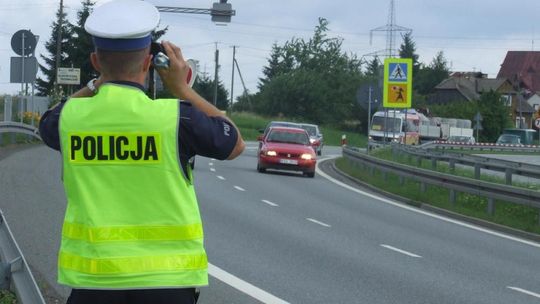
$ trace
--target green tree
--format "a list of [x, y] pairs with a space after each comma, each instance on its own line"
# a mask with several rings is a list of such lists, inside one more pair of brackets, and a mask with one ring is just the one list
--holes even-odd
[[382, 65], [378, 56], [374, 56], [372, 60], [368, 62], [367, 66], [366, 75], [367, 76], [377, 78], [380, 76], [382, 77], [383, 76], [378, 74], [380, 74], [380, 69]]
[[[73, 33], [73, 28], [67, 20], [67, 13], [59, 6], [56, 15], [56, 19], [51, 26], [52, 33], [50, 39], [45, 43], [46, 55], [42, 54], [40, 56], [44, 63], [45, 64], [39, 64], [39, 68], [43, 74], [45, 78], [36, 78], [36, 87], [38, 91], [38, 95], [43, 96], [50, 95], [56, 81], [56, 65], [57, 43], [57, 34], [59, 26], [62, 31], [60, 59], [60, 67], [70, 67], [71, 65], [70, 59], [67, 51], [73, 48], [71, 37]], [[57, 92], [58, 96], [65, 96], [68, 89], [64, 86], [61, 92]]]
[[467, 119], [472, 120], [472, 119], [478, 110], [478, 102], [462, 101], [457, 102], [453, 102], [442, 104], [429, 105], [429, 109], [433, 116], [442, 117], [448, 117], [460, 119]]
[[[399, 54], [400, 58], [408, 58], [412, 59], [413, 69], [413, 77], [417, 74], [420, 68], [419, 57], [418, 53], [417, 55], [416, 52], [416, 45], [412, 38], [412, 34], [410, 31], [403, 36], [403, 41], [401, 45], [399, 50]], [[414, 80], [413, 83], [414, 85]]]
[[86, 85], [90, 79], [97, 77], [98, 73], [93, 67], [89, 58], [94, 49], [93, 43], [91, 35], [87, 33], [84, 27], [85, 22], [92, 10], [95, 2], [88, 0], [83, 0], [81, 9], [77, 13], [77, 23], [72, 25], [73, 33], [71, 45], [73, 45], [72, 49], [68, 51], [72, 63], [75, 68], [81, 68], [81, 79], [79, 88]]
[[482, 124], [483, 130], [480, 131], [480, 140], [486, 142], [495, 142], [504, 129], [511, 126], [512, 123], [510, 117], [510, 108], [506, 106], [500, 94], [496, 92], [491, 91], [489, 92], [484, 92], [481, 96], [477, 103], [478, 105], [477, 109], [481, 114], [483, 118]]
[[415, 86], [419, 94], [426, 95], [433, 93], [433, 89], [442, 81], [448, 78], [450, 74], [450, 70], [448, 62], [444, 56], [443, 51], [439, 51], [430, 64], [426, 67], [420, 67], [417, 78], [415, 77], [416, 86]]
[[[212, 102], [214, 94], [214, 79], [210, 77], [206, 72], [199, 74], [194, 83], [193, 87], [196, 92], [208, 101]], [[225, 88], [223, 82], [218, 78], [218, 86], [217, 107], [221, 110], [227, 110], [229, 107], [229, 98], [228, 100], [229, 93]]]
[[237, 97], [232, 107], [233, 111], [240, 112], [254, 112], [254, 108], [253, 103], [254, 105], [255, 100], [259, 98], [260, 94], [249, 94], [245, 93]]
[[256, 111], [263, 116], [283, 116], [319, 123], [342, 123], [348, 120], [357, 120], [361, 111], [355, 99], [357, 89], [364, 79], [361, 69], [360, 61], [354, 56], [341, 52], [343, 38], [331, 38], [327, 36], [328, 28], [328, 21], [321, 17], [315, 29], [313, 37], [308, 40], [293, 38], [281, 46], [274, 45], [269, 64], [262, 73], [266, 76], [261, 79], [259, 87], [260, 91], [253, 100]]
[[290, 53], [292, 49], [286, 46], [281, 47], [274, 43], [272, 49], [270, 56], [268, 60], [268, 65], [263, 68], [263, 73], [264, 77], [259, 79], [259, 83], [258, 86], [260, 90], [263, 87], [272, 79], [276, 76], [290, 72], [293, 68], [293, 57]]

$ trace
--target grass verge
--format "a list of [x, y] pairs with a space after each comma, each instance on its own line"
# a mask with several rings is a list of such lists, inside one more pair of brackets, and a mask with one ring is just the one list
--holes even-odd
[[2, 290], [1, 292], [0, 290], [0, 304], [17, 304], [17, 300], [15, 294], [14, 294], [11, 292], [6, 290]]
[[373, 175], [368, 169], [364, 170], [354, 165], [344, 158], [340, 158], [336, 160], [336, 165], [338, 169], [357, 179], [370, 184], [384, 191], [398, 195], [418, 203], [417, 205], [423, 203], [464, 215], [488, 221], [532, 233], [540, 234], [539, 215], [539, 209], [526, 206], [517, 205], [509, 202], [495, 200], [495, 211], [493, 215], [487, 214], [487, 199], [478, 196], [465, 193], [460, 193], [456, 195], [456, 201], [453, 205], [449, 200], [449, 190], [442, 187], [428, 185], [425, 192], [419, 191], [420, 187], [420, 183], [407, 179], [401, 184], [398, 176], [390, 173], [385, 176], [377, 170], [373, 170]]

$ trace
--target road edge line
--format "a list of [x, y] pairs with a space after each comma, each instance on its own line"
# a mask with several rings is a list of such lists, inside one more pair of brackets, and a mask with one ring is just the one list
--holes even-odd
[[502, 238], [528, 245], [533, 247], [540, 248], [540, 243], [512, 236], [464, 222], [454, 219], [449, 218], [426, 211], [398, 202], [366, 192], [346, 184], [334, 178], [322, 171], [319, 167], [320, 163], [327, 160], [331, 160], [340, 156], [319, 159], [316, 165], [316, 170], [317, 174], [342, 187], [357, 193], [397, 207], [421, 214], [471, 229]]

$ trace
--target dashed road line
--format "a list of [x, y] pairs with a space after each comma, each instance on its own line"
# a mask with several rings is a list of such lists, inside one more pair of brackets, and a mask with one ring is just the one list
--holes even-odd
[[274, 207], [278, 207], [279, 205], [270, 201], [262, 199], [264, 200], [261, 201], [269, 205]]
[[284, 304], [288, 304], [290, 303], [273, 295], [243, 280], [225, 271], [214, 265], [209, 263], [208, 266], [208, 271], [211, 276], [244, 293], [263, 303]]
[[530, 296], [535, 297], [540, 299], [540, 294], [529, 291], [518, 287], [508, 286], [507, 287], [507, 288], [521, 293], [526, 294]]
[[213, 166], [215, 164], [213, 162], [209, 162], [208, 164], [209, 166]]
[[221, 180], [225, 180], [226, 179], [222, 176], [218, 175], [216, 177]]
[[412, 257], [417, 258], [422, 258], [422, 256], [406, 251], [389, 245], [384, 244], [380, 244], [380, 246], [396, 252]]
[[317, 220], [315, 219], [310, 218], [306, 218], [306, 220], [310, 221], [319, 225], [330, 228], [332, 226], [330, 225], [325, 223]]
[[237, 186], [234, 186], [234, 188], [240, 191], [244, 191], [242, 192], [247, 191], [241, 187]]
[[216, 171], [215, 168], [210, 168], [211, 173], [212, 172], [215, 172]]

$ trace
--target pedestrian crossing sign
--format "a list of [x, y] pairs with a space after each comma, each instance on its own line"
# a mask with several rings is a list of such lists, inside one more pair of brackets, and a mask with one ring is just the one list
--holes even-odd
[[406, 82], [407, 80], [407, 65], [402, 63], [390, 63], [389, 66], [390, 75], [389, 76], [389, 81], [396, 82]]
[[410, 108], [412, 103], [412, 59], [386, 58], [384, 64], [384, 74], [383, 97], [383, 106], [390, 108]]

